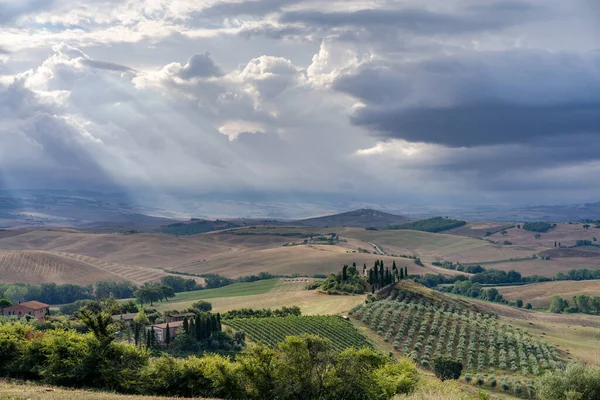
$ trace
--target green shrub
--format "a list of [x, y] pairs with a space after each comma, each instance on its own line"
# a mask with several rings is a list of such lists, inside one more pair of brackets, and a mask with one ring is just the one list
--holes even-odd
[[537, 380], [537, 395], [541, 398], [549, 400], [569, 400], [578, 398], [582, 400], [600, 399], [600, 367], [594, 366], [585, 366], [578, 364], [569, 364], [564, 371], [548, 372]]

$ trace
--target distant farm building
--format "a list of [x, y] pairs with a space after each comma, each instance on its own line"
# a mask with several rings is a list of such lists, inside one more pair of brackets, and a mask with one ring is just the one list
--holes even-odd
[[19, 304], [4, 308], [3, 313], [4, 316], [16, 316], [20, 318], [28, 316], [41, 320], [43, 320], [45, 316], [48, 312], [50, 305], [36, 301], [27, 301]]
[[179, 327], [183, 325], [183, 321], [172, 321], [174, 322], [163, 323], [150, 326], [146, 328], [147, 332], [154, 330], [156, 339], [157, 342], [162, 343], [166, 342], [166, 338], [167, 324], [170, 332], [170, 337], [171, 341], [176, 335], [176, 332]]
[[171, 322], [177, 322], [181, 321], [181, 322], [185, 319], [189, 320], [195, 318], [196, 314], [192, 312], [187, 312], [189, 313], [168, 314], [166, 317], [166, 321], [170, 323]]

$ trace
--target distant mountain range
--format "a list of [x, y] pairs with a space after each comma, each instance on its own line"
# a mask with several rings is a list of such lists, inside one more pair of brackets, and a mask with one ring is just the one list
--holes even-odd
[[[439, 206], [365, 203], [346, 201], [324, 200], [318, 203], [305, 199], [296, 202], [263, 200], [247, 201], [236, 199], [223, 200], [190, 196], [168, 196], [154, 197], [136, 192], [136, 199], [124, 194], [114, 193], [108, 194], [86, 191], [35, 190], [0, 191], [0, 229], [20, 227], [63, 226], [108, 231], [116, 231], [129, 229], [148, 231], [161, 230], [163, 226], [189, 220], [192, 216], [198, 220], [214, 220], [218, 218], [240, 226], [253, 224], [264, 225], [338, 226], [383, 228], [393, 225], [400, 225], [412, 220], [441, 216], [472, 221], [557, 221], [600, 220], [600, 202], [568, 205], [501, 206], [489, 205]], [[312, 215], [317, 217], [303, 218]]]

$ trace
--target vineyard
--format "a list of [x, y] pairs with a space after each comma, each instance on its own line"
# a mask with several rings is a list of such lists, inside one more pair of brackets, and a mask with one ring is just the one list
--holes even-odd
[[283, 317], [240, 319], [227, 320], [226, 324], [234, 329], [244, 331], [248, 337], [255, 341], [264, 343], [269, 346], [274, 347], [288, 336], [301, 335], [306, 333], [321, 336], [330, 339], [334, 348], [339, 351], [352, 347], [369, 347], [371, 346], [361, 334], [356, 330], [352, 324], [337, 316], [292, 316], [288, 317]]
[[537, 376], [548, 370], [553, 370], [563, 366], [563, 361], [555, 347], [543, 341], [535, 339], [526, 332], [498, 321], [497, 316], [483, 313], [455, 302], [446, 302], [408, 290], [403, 290], [399, 284], [386, 299], [354, 307], [350, 314], [367, 325], [383, 337], [383, 341], [392, 343], [395, 349], [427, 369], [432, 359], [439, 355], [450, 355], [462, 361], [466, 372], [491, 373], [498, 371], [526, 376]]

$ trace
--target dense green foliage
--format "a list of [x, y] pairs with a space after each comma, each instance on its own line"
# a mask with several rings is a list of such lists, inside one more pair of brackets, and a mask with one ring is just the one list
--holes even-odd
[[[14, 303], [32, 300], [35, 300], [50, 304], [66, 304], [81, 300], [99, 299], [111, 297], [117, 299], [122, 299], [134, 297], [134, 292], [140, 288], [129, 281], [116, 282], [112, 281], [98, 281], [95, 286], [89, 285], [85, 286], [70, 284], [57, 285], [56, 283], [44, 283], [40, 285], [28, 285], [19, 283], [13, 284], [0, 284], [0, 297], [6, 297]], [[176, 276], [162, 277], [160, 283], [173, 289], [174, 292], [181, 292], [201, 289], [194, 280]]]
[[560, 313], [564, 312], [571, 313], [577, 313], [596, 314], [596, 315], [600, 314], [600, 296], [595, 296], [577, 295], [572, 297], [572, 305], [570, 306], [568, 301], [558, 296], [552, 297], [550, 304], [549, 311], [556, 313]]
[[301, 315], [301, 311], [299, 307], [295, 306], [287, 307], [285, 306], [280, 309], [249, 309], [251, 308], [236, 309], [225, 312], [222, 316], [223, 319], [248, 318], [265, 318], [276, 317], [299, 316]]
[[444, 355], [439, 355], [433, 359], [431, 366], [434, 373], [436, 377], [443, 381], [450, 379], [459, 379], [462, 373], [463, 366], [461, 361], [455, 359], [450, 356]]
[[559, 371], [547, 373], [538, 380], [536, 386], [537, 395], [540, 399], [549, 400], [595, 400], [600, 399], [600, 367], [596, 366], [585, 366], [578, 364], [569, 364], [564, 371]]
[[367, 287], [367, 283], [365, 278], [357, 269], [355, 263], [351, 266], [344, 265], [342, 271], [336, 274], [331, 274], [324, 280], [320, 286], [320, 289], [327, 294], [361, 294], [365, 292]]
[[466, 221], [452, 219], [440, 217], [435, 217], [427, 219], [412, 222], [401, 225], [397, 225], [392, 227], [392, 229], [413, 230], [429, 232], [440, 232], [448, 230], [462, 226], [466, 224]]
[[600, 279], [600, 270], [591, 270], [583, 268], [579, 268], [581, 269], [576, 269], [570, 270], [565, 273], [560, 272], [555, 275], [555, 280], [573, 280], [577, 281], [586, 280], [593, 280]]
[[55, 283], [44, 283], [40, 285], [29, 285], [18, 283], [16, 284], [0, 284], [0, 297], [4, 297], [15, 303], [32, 300], [35, 300], [50, 304], [61, 304], [73, 302], [77, 300], [94, 298], [92, 285], [84, 286], [70, 284], [58, 285]]
[[29, 324], [18, 322], [0, 323], [0, 376], [43, 381], [49, 384], [80, 387], [92, 387], [127, 393], [190, 397], [215, 397], [227, 399], [277, 399], [281, 400], [304, 399], [370, 399], [379, 400], [390, 399], [397, 394], [413, 392], [419, 377], [414, 364], [406, 360], [396, 363], [368, 348], [346, 350], [340, 353], [335, 351], [328, 340], [314, 336], [288, 337], [274, 349], [257, 345], [238, 356], [235, 361], [218, 355], [209, 355], [199, 358], [195, 356], [176, 358], [166, 355], [152, 358], [145, 346], [136, 346], [115, 342], [112, 337], [103, 338], [92, 333], [81, 334], [71, 330], [58, 329], [42, 331]]
[[423, 296], [419, 293], [406, 290], [393, 289], [388, 298], [355, 307], [350, 314], [367, 325], [387, 342], [391, 342], [396, 350], [418, 362], [424, 367], [430, 367], [433, 358], [446, 354], [452, 354], [471, 372], [487, 371], [491, 368], [527, 375], [539, 375], [545, 371], [560, 368], [563, 364], [558, 352], [552, 345], [534, 338], [526, 332], [499, 322], [496, 316], [481, 313], [469, 308]]
[[435, 260], [432, 265], [451, 270], [455, 270], [472, 274], [478, 274], [486, 271], [487, 270], [480, 265], [470, 264], [453, 263], [448, 261], [439, 262]]
[[553, 224], [545, 222], [527, 222], [523, 224], [523, 229], [528, 231], [542, 233], [546, 232], [550, 230], [556, 226], [556, 224]]
[[134, 292], [134, 295], [138, 303], [142, 304], [148, 304], [153, 305], [154, 302], [161, 301], [168, 301], [169, 298], [175, 297], [175, 292], [170, 286], [157, 284], [152, 284], [149, 283], [145, 284]]
[[276, 317], [268, 318], [233, 319], [226, 322], [226, 325], [231, 327], [239, 331], [244, 331], [248, 337], [255, 341], [262, 342], [272, 347], [274, 347], [288, 336], [307, 334], [314, 334], [331, 340], [333, 346], [336, 350], [341, 351], [350, 347], [366, 347], [370, 346], [364, 337], [355, 329], [351, 323], [337, 316], [291, 316], [280, 318]]

